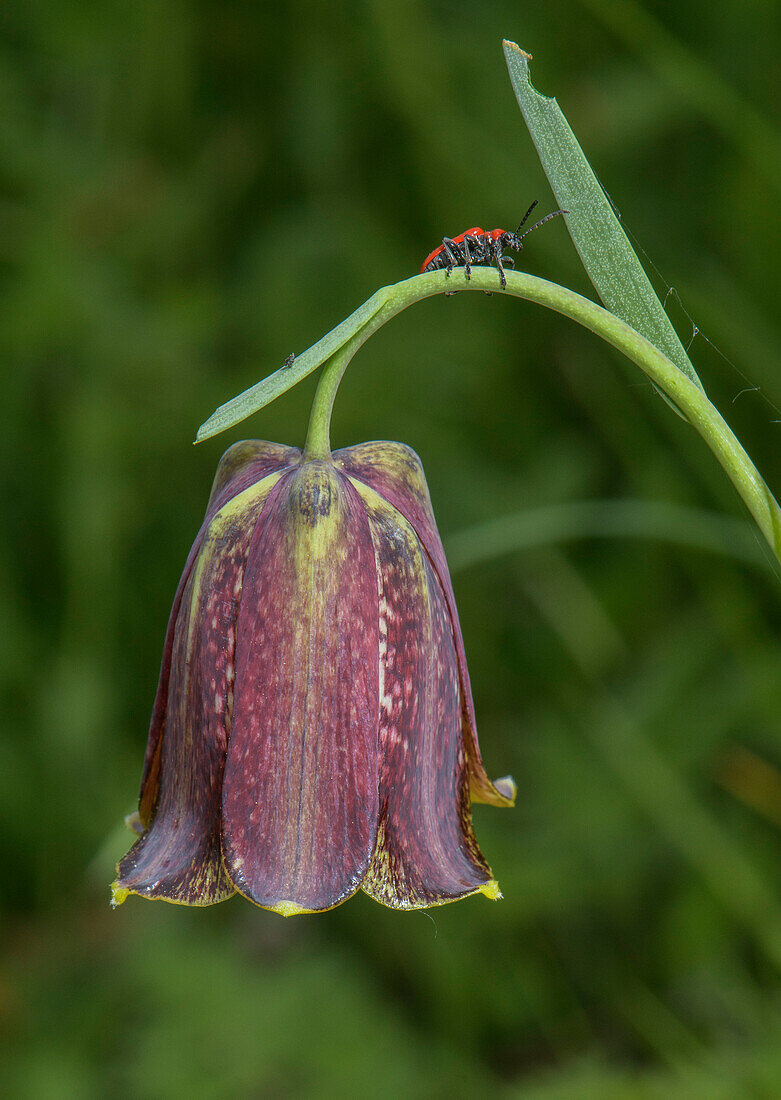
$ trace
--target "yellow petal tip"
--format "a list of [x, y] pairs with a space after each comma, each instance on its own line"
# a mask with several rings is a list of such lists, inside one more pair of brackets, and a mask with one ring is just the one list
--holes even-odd
[[501, 900], [503, 895], [496, 880], [491, 879], [479, 887], [479, 891], [489, 899], [495, 901]]
[[498, 807], [510, 807], [514, 806], [517, 793], [517, 786], [512, 776], [508, 775], [491, 782], [486, 776], [472, 778], [470, 785], [470, 793], [471, 801], [475, 803], [491, 805]]
[[130, 890], [120, 885], [118, 879], [111, 884], [111, 907], [116, 908], [122, 905], [131, 892]]
[[124, 816], [124, 823], [126, 827], [139, 836], [143, 834], [144, 828], [138, 811], [135, 811]]
[[291, 901], [280, 901], [277, 905], [268, 907], [273, 911], [284, 917], [287, 917], [313, 913], [313, 910], [306, 909]]
[[517, 796], [517, 785], [511, 775], [507, 775], [494, 781], [494, 785], [497, 790], [503, 797], [507, 799], [510, 804], [514, 804]]

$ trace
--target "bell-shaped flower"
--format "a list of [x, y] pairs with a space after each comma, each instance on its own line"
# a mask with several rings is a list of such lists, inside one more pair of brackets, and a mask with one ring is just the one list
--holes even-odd
[[447, 903], [479, 891], [493, 899], [502, 896], [472, 832], [471, 800], [511, 806], [516, 788], [509, 777], [491, 784], [481, 762], [464, 650], [450, 578], [419, 458], [406, 446], [383, 441], [336, 451], [330, 460], [308, 459], [297, 449], [253, 440], [233, 445], [220, 462], [205, 520], [187, 561], [172, 608], [149, 737], [139, 803], [141, 837], [121, 862], [112, 894], [117, 905], [130, 893], [190, 905], [212, 905], [237, 891], [255, 903], [285, 915], [328, 910], [361, 889], [386, 906], [408, 909]]

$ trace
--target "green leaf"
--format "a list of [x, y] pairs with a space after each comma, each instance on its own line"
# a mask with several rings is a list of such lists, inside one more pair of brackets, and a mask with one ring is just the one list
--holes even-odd
[[558, 203], [566, 211], [565, 220], [573, 241], [589, 277], [606, 307], [647, 339], [697, 385], [703, 387], [685, 350], [571, 128], [554, 98], [543, 96], [530, 83], [529, 56], [514, 43], [505, 41], [503, 45], [510, 76], [519, 105]]
[[448, 560], [452, 572], [503, 556], [582, 539], [607, 538], [628, 538], [667, 542], [687, 548], [725, 555], [757, 568], [770, 577], [768, 557], [746, 520], [725, 517], [720, 514], [663, 501], [622, 499], [576, 501], [535, 507], [480, 523], [452, 534], [446, 540]]
[[218, 408], [198, 429], [195, 442], [199, 443], [239, 423], [273, 401], [306, 377], [326, 361], [343, 346], [381, 310], [387, 299], [389, 288], [382, 288], [352, 314], [301, 355], [288, 362], [276, 371]]

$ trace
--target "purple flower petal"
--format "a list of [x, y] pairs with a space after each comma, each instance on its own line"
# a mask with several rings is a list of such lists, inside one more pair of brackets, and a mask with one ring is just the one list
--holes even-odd
[[[160, 731], [142, 800], [147, 814], [147, 831], [119, 864], [119, 879], [114, 889], [117, 903], [129, 893], [191, 904], [212, 904], [230, 895], [235, 890], [223, 867], [220, 844], [220, 789], [233, 698], [235, 627], [247, 553], [256, 521], [279, 475], [272, 475], [233, 497], [211, 518], [198, 546], [194, 564], [186, 574], [171, 640], [170, 655], [163, 668], [170, 667], [164, 717], [158, 717]], [[149, 806], [151, 786], [160, 788], [153, 812]]]
[[496, 885], [474, 837], [461, 720], [460, 680], [451, 624], [442, 588], [422, 549], [415, 531], [398, 511], [361, 483], [356, 483], [368, 511], [375, 544], [380, 584], [380, 810], [377, 846], [362, 889], [387, 906], [412, 909], [455, 900], [482, 889], [492, 897], [498, 896]]
[[378, 808], [378, 592], [373, 543], [364, 509], [354, 488], [329, 463], [310, 460], [280, 482], [258, 524], [249, 554], [238, 621], [237, 675], [233, 722], [223, 785], [223, 844], [226, 866], [239, 891], [258, 904], [285, 914], [327, 909], [343, 901], [360, 887], [374, 847]]
[[218, 469], [204, 522], [182, 573], [168, 627], [140, 797], [141, 838], [121, 862], [113, 896], [116, 905], [129, 893], [205, 906], [239, 891], [259, 905], [286, 915], [330, 909], [361, 888], [386, 905], [403, 909], [439, 904], [480, 891], [493, 898], [501, 895], [473, 834], [470, 798], [507, 806], [514, 792], [512, 780], [490, 784], [480, 762], [463, 648], [448, 571], [419, 461], [411, 450], [396, 443], [371, 443], [336, 454], [334, 462], [306, 459], [294, 448], [245, 440], [227, 451]]
[[298, 449], [264, 441], [250, 440], [235, 443], [223, 454], [215, 475], [204, 521], [190, 551], [176, 591], [166, 633], [161, 669], [150, 725], [139, 797], [139, 816], [144, 827], [148, 827], [158, 795], [160, 774], [160, 743], [166, 715], [175, 629], [184, 589], [211, 521], [220, 508], [240, 492], [261, 480], [269, 474], [298, 462], [301, 453]]
[[372, 442], [357, 445], [334, 453], [334, 460], [338, 468], [368, 485], [401, 512], [415, 530], [441, 582], [450, 616], [460, 675], [463, 712], [463, 729], [466, 745], [472, 800], [500, 806], [513, 806], [516, 786], [509, 776], [492, 784], [484, 768], [478, 743], [474, 708], [463, 640], [451, 581], [443, 547], [434, 517], [422, 464], [414, 451], [405, 445], [395, 442]]
[[216, 471], [207, 507], [207, 519], [229, 499], [272, 472], [296, 465], [301, 460], [301, 451], [297, 448], [260, 440], [243, 440], [232, 445], [223, 455]]

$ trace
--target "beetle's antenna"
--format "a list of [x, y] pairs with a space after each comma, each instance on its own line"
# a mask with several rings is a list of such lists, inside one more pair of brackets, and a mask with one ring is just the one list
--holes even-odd
[[[542, 218], [521, 234], [515, 233], [516, 242], [514, 246], [516, 249], [520, 247], [520, 243], [523, 238], [553, 218], [557, 216], [569, 213], [569, 211], [560, 209], [550, 213]], [[519, 230], [523, 224], [523, 221], [519, 227]]]
[[538, 204], [538, 200], [534, 200], [524, 215], [514, 235], [517, 237], [521, 229], [528, 219], [534, 209]]

